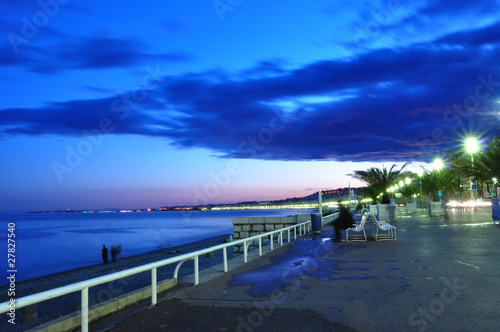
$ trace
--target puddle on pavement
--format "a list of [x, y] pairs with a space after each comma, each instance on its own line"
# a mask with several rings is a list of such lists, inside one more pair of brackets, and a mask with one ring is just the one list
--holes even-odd
[[299, 282], [293, 282], [304, 276], [313, 277], [323, 281], [334, 280], [352, 280], [373, 279], [376, 277], [364, 276], [359, 276], [339, 277], [331, 274], [339, 274], [332, 271], [370, 271], [372, 268], [342, 268], [338, 264], [347, 263], [369, 263], [373, 262], [369, 260], [349, 261], [337, 261], [323, 258], [327, 255], [341, 255], [347, 250], [353, 249], [340, 246], [329, 241], [320, 238], [315, 240], [297, 242], [283, 253], [279, 255], [273, 256], [273, 264], [262, 267], [236, 275], [228, 282], [228, 286], [249, 286], [247, 293], [252, 297], [266, 296], [279, 291], [283, 291], [287, 286], [292, 285], [295, 287], [304, 288]]

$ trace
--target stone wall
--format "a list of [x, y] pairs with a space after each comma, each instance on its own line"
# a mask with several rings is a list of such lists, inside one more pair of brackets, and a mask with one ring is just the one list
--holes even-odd
[[[286, 217], [254, 217], [234, 218], [232, 219], [233, 225], [233, 236], [234, 240], [237, 240], [284, 228], [295, 224], [307, 221], [311, 219], [311, 215], [307, 214], [308, 215], [302, 215]], [[243, 245], [238, 245], [234, 249], [236, 254], [238, 252], [243, 253]], [[252, 246], [256, 246], [259, 244], [251, 245]]]

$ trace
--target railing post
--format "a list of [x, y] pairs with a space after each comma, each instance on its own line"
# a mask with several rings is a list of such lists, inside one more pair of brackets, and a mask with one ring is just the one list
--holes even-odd
[[84, 332], [88, 332], [88, 286], [87, 288], [83, 288], [81, 292], [81, 331]]
[[287, 240], [288, 244], [290, 241], [290, 229], [287, 230], [288, 234], [288, 242]]
[[259, 237], [259, 256], [262, 256], [262, 237]]
[[273, 249], [273, 235], [271, 232], [270, 237], [270, 248], [272, 252]]
[[151, 290], [152, 294], [151, 301], [151, 305], [154, 306], [157, 304], [157, 268], [153, 268], [151, 271], [151, 286], [152, 284]]
[[194, 257], [194, 262], [195, 282], [195, 286], [199, 284], [199, 262], [198, 257], [199, 257], [198, 255]]
[[246, 242], [247, 241], [243, 242], [244, 252], [244, 263], [247, 263], [247, 247]]
[[294, 227], [294, 240], [296, 240], [297, 236], [297, 227]]
[[283, 231], [280, 231], [280, 236], [279, 234], [280, 240], [280, 246], [283, 246]]
[[28, 324], [36, 322], [38, 319], [37, 311], [36, 307], [36, 303], [22, 308], [22, 324]]
[[223, 254], [224, 268], [224, 272], [228, 272], [228, 268], [227, 255], [227, 247], [224, 247], [223, 250]]

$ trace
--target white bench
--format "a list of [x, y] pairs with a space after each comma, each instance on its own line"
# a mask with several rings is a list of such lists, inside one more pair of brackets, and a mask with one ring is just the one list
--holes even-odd
[[[376, 241], [387, 240], [397, 240], [396, 227], [384, 221], [377, 220], [376, 216], [372, 215], [373, 217], [374, 227], [372, 231], [372, 235]], [[379, 235], [379, 231], [386, 232]]]
[[[365, 212], [361, 218], [361, 220], [359, 224], [354, 224], [353, 227], [346, 229], [346, 242], [353, 241], [367, 241], [366, 233], [364, 228], [366, 221], [366, 220], [369, 216], [369, 212]], [[356, 236], [351, 236], [351, 240], [349, 240], [349, 231], [360, 233], [363, 232], [363, 235], [359, 234], [355, 235]]]

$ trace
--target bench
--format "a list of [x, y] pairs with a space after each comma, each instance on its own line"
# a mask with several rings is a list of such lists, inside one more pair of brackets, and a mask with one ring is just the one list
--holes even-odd
[[[369, 212], [365, 212], [361, 218], [361, 220], [359, 224], [354, 224], [353, 227], [346, 229], [346, 242], [353, 241], [367, 241], [366, 233], [364, 228], [366, 221], [366, 220], [369, 216]], [[363, 235], [359, 234], [352, 236], [351, 235], [351, 240], [349, 240], [349, 231], [360, 233], [363, 232]]]
[[[372, 231], [372, 235], [376, 241], [387, 240], [397, 240], [396, 227], [384, 221], [377, 220], [376, 216], [372, 215], [374, 224], [374, 227]], [[386, 233], [379, 234], [379, 231], [386, 232]]]

